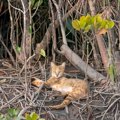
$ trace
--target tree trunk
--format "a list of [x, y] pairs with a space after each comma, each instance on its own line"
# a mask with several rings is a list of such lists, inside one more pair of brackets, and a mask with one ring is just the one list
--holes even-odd
[[20, 57], [23, 61], [31, 56], [31, 34], [29, 33], [30, 23], [30, 17], [29, 6], [29, 2], [26, 0], [21, 0], [23, 9], [23, 37], [21, 45], [22, 49], [21, 54], [20, 52]]
[[[100, 52], [102, 59], [102, 61], [107, 72], [108, 64], [108, 60], [107, 51], [105, 47], [103, 37], [100, 35], [96, 35], [96, 38], [97, 42]], [[95, 2], [94, 4], [93, 0], [88, 0], [89, 6], [91, 13], [91, 15], [94, 15], [92, 16], [96, 15]]]
[[[36, 59], [40, 58], [39, 57], [40, 50], [42, 49], [46, 50], [46, 47], [49, 45], [50, 41], [52, 34], [51, 36], [52, 32], [52, 23], [51, 23], [48, 28], [44, 36], [42, 41], [39, 43], [37, 43], [35, 51], [36, 53]], [[63, 16], [62, 21], [65, 21], [70, 15], [71, 14], [77, 9], [81, 1], [78, 1], [67, 13]], [[59, 21], [57, 20], [55, 20], [55, 28], [59, 27]]]

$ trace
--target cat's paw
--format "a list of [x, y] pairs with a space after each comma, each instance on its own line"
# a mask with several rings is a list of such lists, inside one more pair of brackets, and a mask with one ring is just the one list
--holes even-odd
[[39, 87], [44, 84], [44, 81], [43, 81], [38, 78], [34, 77], [32, 78], [31, 79], [31, 84], [37, 87]]

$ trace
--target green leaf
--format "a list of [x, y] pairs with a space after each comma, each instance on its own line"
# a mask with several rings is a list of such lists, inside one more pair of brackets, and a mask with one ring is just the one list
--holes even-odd
[[116, 75], [116, 69], [114, 64], [110, 64], [109, 68], [108, 69], [108, 73], [110, 77], [110, 79], [114, 82]]
[[101, 29], [105, 28], [105, 27], [107, 23], [106, 19], [105, 21], [104, 19], [101, 23], [100, 27], [98, 28]]
[[33, 7], [35, 3], [35, 0], [29, 0], [29, 2], [31, 5]]
[[19, 54], [21, 51], [21, 47], [17, 46], [16, 45], [16, 50]]
[[96, 21], [99, 23], [101, 23], [103, 20], [101, 16], [101, 14], [97, 14], [96, 17]]
[[66, 24], [67, 29], [74, 35], [75, 35], [75, 31], [74, 28], [73, 28], [71, 23], [72, 23], [70, 19], [67, 19]]
[[41, 49], [40, 51], [40, 55], [43, 55], [41, 56], [46, 57], [46, 54], [44, 49]]
[[22, 118], [22, 116], [18, 117], [19, 110], [18, 110], [11, 108], [6, 112], [8, 113], [4, 114], [0, 114], [0, 120], [21, 120]]
[[91, 25], [89, 25], [85, 27], [84, 32], [88, 32], [91, 28]]
[[106, 22], [105, 29], [109, 29], [109, 24], [107, 23]]
[[80, 26], [80, 21], [76, 19], [77, 20], [73, 20], [72, 23], [73, 28], [79, 31], [81, 27]]
[[90, 19], [91, 25], [94, 25], [95, 17], [96, 16], [91, 16], [91, 21]]
[[14, 117], [18, 115], [19, 111], [15, 109], [12, 108], [8, 110], [8, 114], [9, 116]]
[[33, 8], [36, 0], [29, 0], [29, 4], [31, 7], [32, 8]]
[[32, 25], [30, 25], [29, 28], [29, 33], [32, 34]]
[[79, 22], [80, 28], [80, 29], [84, 29], [86, 25], [87, 17], [83, 16], [80, 18], [80, 24]]
[[39, 119], [39, 115], [34, 112], [30, 113], [32, 114], [26, 114], [25, 116], [26, 120], [38, 120]]
[[92, 17], [94, 18], [93, 21], [93, 25], [96, 30], [97, 28], [97, 20], [96, 16]]
[[113, 21], [108, 21], [108, 23], [109, 29], [113, 28], [115, 24]]
[[30, 115], [29, 114], [25, 114], [25, 116], [26, 120], [32, 120]]
[[83, 19], [87, 24], [90, 24], [91, 18], [91, 17], [88, 13], [87, 16], [86, 15], [85, 20]]
[[33, 9], [37, 9], [40, 5], [41, 7], [41, 5], [43, 2], [43, 0], [37, 0], [39, 1], [35, 2]]
[[82, 21], [86, 19], [86, 16], [81, 16], [79, 20]]
[[33, 111], [30, 115], [32, 119], [33, 120], [37, 120], [39, 117], [39, 115], [34, 112]]
[[81, 29], [85, 31], [83, 32], [87, 32], [93, 28], [94, 30], [95, 28], [96, 33], [100, 31], [100, 33], [105, 33], [106, 30], [107, 32], [107, 30], [112, 28], [114, 26], [114, 22], [110, 20], [103, 19], [101, 16], [101, 14], [98, 14], [94, 16], [90, 16], [89, 14], [86, 16], [79, 17], [81, 18], [77, 20], [77, 19], [72, 21], [72, 25], [76, 30], [80, 30]]

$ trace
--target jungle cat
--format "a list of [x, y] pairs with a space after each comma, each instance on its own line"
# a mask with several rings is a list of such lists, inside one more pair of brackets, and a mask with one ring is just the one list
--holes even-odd
[[44, 83], [46, 87], [47, 86], [48, 86], [52, 88], [53, 90], [58, 91], [60, 92], [62, 96], [65, 96], [65, 98], [61, 104], [50, 106], [48, 107], [55, 109], [61, 109], [70, 104], [72, 101], [85, 98], [89, 95], [88, 94], [89, 89], [88, 84], [86, 80], [77, 79], [73, 78], [69, 78], [63, 77], [64, 75], [65, 67], [65, 63], [64, 61], [61, 65], [57, 65], [52, 62], [51, 63], [51, 77]]

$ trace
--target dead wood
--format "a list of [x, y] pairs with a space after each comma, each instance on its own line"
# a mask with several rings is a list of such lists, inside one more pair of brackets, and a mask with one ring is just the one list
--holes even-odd
[[[52, 32], [52, 23], [51, 23], [48, 28], [41, 42], [37, 44], [36, 45], [35, 51], [36, 53], [36, 58], [38, 58], [41, 48], [42, 49], [46, 50], [46, 47], [49, 45], [50, 41], [52, 34], [51, 36]], [[71, 14], [74, 12], [79, 5], [81, 1], [79, 1], [67, 12], [69, 13], [67, 13], [63, 16], [62, 21], [65, 21], [70, 15]], [[56, 29], [59, 25], [59, 21], [57, 20], [55, 20], [55, 27]]]
[[[91, 87], [90, 94], [90, 98], [86, 103], [86, 100], [74, 101], [65, 109], [61, 110], [51, 110], [47, 107], [52, 104], [52, 105], [60, 103], [63, 99], [63, 97], [59, 96], [57, 97], [54, 95], [59, 94], [54, 91], [49, 90], [51, 89], [46, 89], [36, 88], [30, 85], [28, 88], [28, 91], [26, 97], [25, 94], [26, 92], [24, 82], [24, 76], [18, 76], [20, 70], [16, 71], [15, 71], [10, 68], [6, 69], [5, 69], [6, 74], [8, 75], [3, 77], [7, 79], [5, 83], [4, 80], [0, 85], [0, 113], [3, 113], [3, 115], [6, 115], [9, 108], [20, 110], [18, 116], [24, 116], [26, 112], [32, 113], [33, 112], [37, 113], [40, 116], [46, 120], [54, 120], [52, 119], [60, 120], [80, 120], [81, 118], [84, 120], [91, 120], [95, 118], [99, 120], [103, 119], [106, 120], [118, 120], [120, 117], [120, 104], [119, 106], [120, 96], [119, 88], [118, 86], [118, 91], [116, 90], [117, 91], [110, 89], [105, 89], [104, 86], [94, 85], [92, 81], [89, 82]], [[42, 74], [38, 71], [38, 67], [35, 66], [37, 71], [36, 73], [31, 71], [31, 76], [36, 77], [42, 78]], [[46, 69], [47, 69], [45, 74], [50, 74], [46, 72], [50, 70], [49, 69], [48, 66]], [[1, 66], [1, 70], [5, 70], [4, 69], [5, 68]], [[30, 78], [29, 74], [27, 74], [28, 78], [26, 79], [30, 79]], [[78, 74], [74, 73], [77, 78]], [[46, 78], [45, 78], [41, 80], [46, 80]], [[9, 76], [11, 77], [6, 77]], [[67, 115], [67, 119], [66, 118]]]
[[101, 74], [95, 70], [87, 64], [75, 53], [66, 45], [62, 45], [61, 48], [61, 50], [63, 54], [71, 63], [72, 64], [78, 69], [84, 73], [87, 74], [87, 75], [91, 80], [96, 81], [97, 81], [97, 82], [102, 80], [106, 80], [106, 77]]

